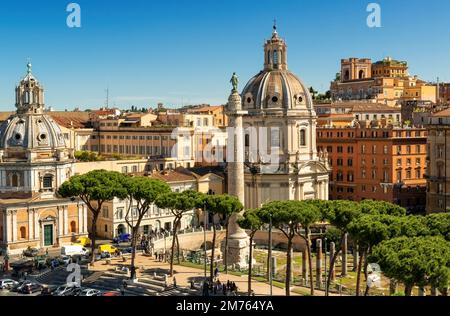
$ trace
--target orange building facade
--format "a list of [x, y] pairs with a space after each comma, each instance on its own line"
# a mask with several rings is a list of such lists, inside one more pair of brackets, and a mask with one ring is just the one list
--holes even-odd
[[365, 199], [384, 200], [398, 204], [414, 212], [423, 212], [426, 204], [426, 153], [427, 131], [421, 128], [395, 128], [391, 127], [377, 128], [345, 127], [347, 128], [318, 127], [317, 132], [318, 151], [322, 150], [327, 152], [331, 168], [329, 196], [330, 200], [351, 200], [360, 201]]

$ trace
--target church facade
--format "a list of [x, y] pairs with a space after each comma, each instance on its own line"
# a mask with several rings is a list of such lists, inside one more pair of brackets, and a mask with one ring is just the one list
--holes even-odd
[[33, 76], [30, 63], [27, 73], [16, 88], [16, 113], [0, 126], [0, 247], [12, 254], [19, 253], [28, 247], [44, 248], [59, 247], [65, 244], [69, 244], [80, 236], [87, 236], [87, 207], [82, 203], [68, 199], [60, 199], [56, 194], [58, 187], [73, 175], [74, 165], [74, 151], [66, 146], [66, 141], [59, 125], [49, 116], [44, 113], [44, 89], [37, 79]]
[[241, 94], [242, 119], [245, 137], [244, 144], [245, 180], [245, 208], [256, 208], [270, 201], [277, 200], [283, 200], [328, 199], [329, 176], [330, 168], [328, 161], [327, 153], [317, 152], [316, 137], [316, 114], [314, 110], [312, 98], [308, 89], [302, 81], [294, 74], [288, 70], [287, 45], [284, 39], [280, 38], [274, 25], [272, 37], [264, 43], [264, 68], [247, 83]]

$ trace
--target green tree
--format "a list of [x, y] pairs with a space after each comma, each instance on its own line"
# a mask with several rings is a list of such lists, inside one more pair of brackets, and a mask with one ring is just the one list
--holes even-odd
[[383, 272], [386, 276], [400, 281], [405, 285], [405, 296], [411, 296], [412, 289], [415, 285], [420, 286], [430, 285], [439, 288], [447, 287], [450, 280], [450, 244], [443, 237], [429, 236], [422, 236], [420, 237], [402, 237], [386, 240], [375, 246], [370, 256], [370, 260], [379, 264]]
[[345, 201], [339, 200], [337, 201], [331, 201], [327, 204], [329, 208], [327, 212], [322, 215], [327, 218], [331, 225], [338, 229], [341, 233], [340, 242], [335, 245], [337, 245], [336, 250], [334, 254], [330, 260], [330, 266], [329, 271], [326, 282], [326, 292], [328, 295], [328, 290], [330, 286], [331, 282], [331, 277], [333, 273], [335, 267], [335, 263], [337, 258], [342, 250], [345, 237], [348, 232], [348, 226], [353, 220], [361, 215], [361, 209], [358, 203], [351, 201]]
[[310, 230], [311, 226], [320, 220], [321, 216], [319, 209], [315, 206], [311, 204], [300, 201], [294, 201], [297, 206], [298, 218], [299, 223], [303, 229], [303, 235], [299, 229], [297, 234], [302, 238], [303, 238], [307, 246], [308, 263], [309, 267], [310, 283], [310, 291], [311, 295], [314, 295], [314, 283], [312, 275], [312, 256], [311, 245]]
[[435, 214], [431, 214], [426, 216], [425, 219], [427, 226], [430, 231], [430, 234], [436, 236], [441, 236], [447, 240], [448, 241], [450, 241], [450, 213], [437, 213]]
[[116, 197], [122, 199], [126, 198], [127, 194], [127, 190], [123, 185], [125, 176], [117, 172], [101, 170], [95, 170], [85, 174], [72, 176], [69, 180], [62, 184], [58, 191], [59, 195], [66, 198], [70, 197], [72, 198], [76, 197], [83, 201], [92, 214], [93, 217], [91, 227], [91, 232], [90, 236], [92, 248], [91, 259], [91, 264], [94, 264], [95, 258], [97, 227], [97, 221], [104, 203], [112, 200]]
[[259, 215], [259, 209], [253, 209], [245, 211], [243, 215], [239, 217], [237, 222], [241, 228], [245, 229], [245, 230], [249, 231], [249, 256], [248, 279], [248, 294], [250, 297], [252, 290], [252, 282], [251, 284], [252, 276], [253, 249], [253, 240], [256, 232], [260, 230], [264, 224]]
[[291, 269], [292, 263], [291, 252], [293, 239], [298, 232], [298, 229], [302, 222], [305, 224], [311, 222], [315, 219], [320, 218], [319, 213], [313, 211], [315, 207], [302, 201], [274, 201], [265, 205], [261, 208], [260, 215], [263, 221], [267, 224], [272, 219], [273, 226], [280, 230], [284, 234], [287, 239], [287, 255], [286, 270], [285, 287], [286, 295], [290, 296]]
[[124, 183], [124, 186], [127, 191], [127, 197], [129, 201], [129, 206], [126, 214], [125, 219], [132, 232], [132, 240], [131, 245], [132, 249], [131, 268], [131, 279], [135, 279], [136, 275], [135, 259], [138, 234], [142, 220], [146, 215], [155, 201], [160, 195], [165, 194], [171, 191], [170, 187], [164, 182], [160, 180], [153, 179], [146, 177], [128, 177]]
[[399, 216], [405, 216], [406, 214], [406, 210], [398, 205], [390, 203], [385, 201], [364, 200], [358, 203], [362, 213], [367, 214], [383, 214]]
[[[172, 241], [170, 261], [170, 276], [173, 276], [173, 266], [175, 251], [175, 244], [177, 241], [178, 236], [178, 232], [181, 222], [182, 218], [185, 213], [194, 209], [195, 207], [195, 203], [189, 193], [181, 193], [171, 192], [158, 196], [155, 203], [159, 208], [169, 209], [174, 217], [172, 232]], [[179, 246], [178, 248], [178, 261], [179, 259]]]
[[[215, 220], [216, 216], [228, 216], [231, 214], [240, 212], [243, 208], [243, 207], [239, 200], [235, 197], [227, 195], [207, 195], [204, 200], [204, 205], [206, 212], [208, 212], [213, 220], [212, 226], [213, 228], [213, 235], [211, 255], [210, 270], [210, 278], [212, 282], [214, 275], [214, 263], [217, 234]], [[228, 235], [225, 239], [225, 251], [228, 247]], [[227, 263], [225, 260], [225, 266]], [[227, 260], [227, 258], [224, 259]]]

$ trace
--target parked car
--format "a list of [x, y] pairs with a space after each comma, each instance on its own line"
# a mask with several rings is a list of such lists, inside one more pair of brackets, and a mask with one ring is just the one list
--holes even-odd
[[58, 258], [59, 263], [66, 266], [70, 264], [71, 262], [72, 264], [72, 258], [69, 256], [63, 255]]
[[117, 254], [118, 250], [117, 248], [112, 245], [108, 244], [103, 244], [105, 245], [100, 245], [98, 248], [99, 253], [103, 253], [106, 252], [112, 255]]
[[40, 297], [41, 296], [52, 296], [57, 287], [51, 286], [44, 286], [41, 291]]
[[122, 242], [131, 242], [131, 235], [126, 233], [122, 234], [121, 234], [114, 238], [113, 241], [116, 244], [120, 244]]
[[30, 294], [42, 291], [42, 285], [35, 283], [30, 283], [26, 285], [25, 285], [21, 288], [20, 293], [26, 294]]
[[78, 295], [79, 296], [100, 296], [102, 295], [101, 291], [95, 289], [91, 289], [87, 288], [86, 289], [82, 289]]
[[10, 291], [15, 292], [21, 292], [22, 288], [27, 285], [33, 283], [30, 281], [20, 281], [22, 282], [18, 282], [17, 284], [10, 288]]
[[19, 283], [19, 282], [16, 281], [11, 279], [1, 279], [0, 282], [0, 289], [9, 289], [13, 287]]
[[115, 291], [108, 291], [106, 292], [105, 292], [101, 295], [104, 296], [120, 296], [120, 293]]
[[80, 237], [71, 245], [79, 245], [83, 247], [85, 247], [91, 245], [91, 241], [89, 237]]
[[29, 247], [27, 249], [23, 251], [23, 256], [28, 257], [34, 257], [38, 255], [39, 251], [38, 249]]
[[61, 285], [63, 286], [59, 286], [53, 293], [54, 296], [73, 296], [73, 293], [77, 291], [80, 288], [74, 285]]

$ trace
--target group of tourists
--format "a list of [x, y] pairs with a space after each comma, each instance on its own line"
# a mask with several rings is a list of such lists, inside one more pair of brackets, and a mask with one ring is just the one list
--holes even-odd
[[238, 294], [238, 288], [235, 283], [236, 282], [230, 282], [229, 280], [225, 283], [221, 283], [221, 282], [218, 278], [217, 280], [213, 282], [207, 281], [204, 282], [203, 287], [203, 296], [210, 296], [211, 294], [215, 296], [237, 296]]

